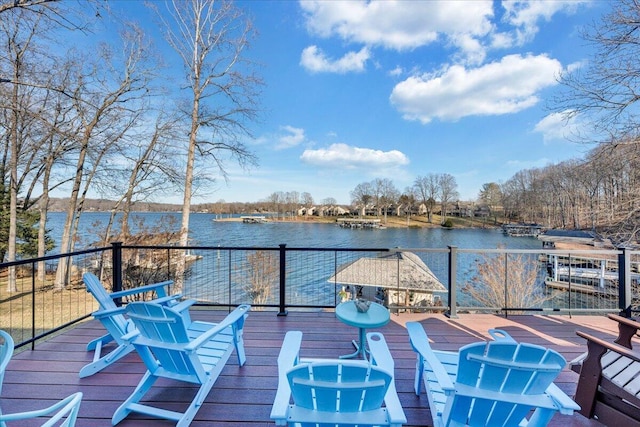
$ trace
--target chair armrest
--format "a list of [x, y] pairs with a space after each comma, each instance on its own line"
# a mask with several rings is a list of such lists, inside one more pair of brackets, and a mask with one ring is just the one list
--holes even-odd
[[126, 307], [118, 307], [118, 308], [106, 310], [98, 310], [92, 313], [93, 317], [97, 319], [99, 319], [113, 316], [119, 314], [125, 314], [126, 310]]
[[387, 345], [384, 336], [378, 332], [369, 332], [366, 336], [373, 364], [384, 369], [393, 377], [395, 364]]
[[212, 337], [233, 324], [240, 321], [247, 314], [250, 309], [250, 305], [244, 304], [239, 306], [225, 317], [220, 323], [216, 324], [185, 346], [185, 351], [194, 351], [209, 341]]
[[174, 282], [171, 280], [168, 281], [160, 282], [120, 291], [115, 292], [108, 294], [112, 299], [119, 298], [130, 295], [138, 294], [151, 291], [155, 291], [159, 298], [167, 297], [168, 296], [165, 290], [165, 287], [170, 286]]
[[453, 393], [455, 389], [454, 385], [445, 368], [436, 356], [429, 344], [428, 337], [421, 324], [417, 322], [407, 322], [406, 326], [409, 334], [411, 344], [413, 349], [418, 355], [422, 363], [426, 362], [431, 368], [436, 378], [438, 383], [446, 395]]
[[141, 335], [140, 334], [139, 330], [135, 329], [134, 329], [122, 336], [122, 340], [128, 343], [132, 343], [134, 339]]
[[465, 397], [503, 402], [518, 405], [524, 405], [536, 408], [541, 408], [554, 410], [558, 409], [556, 402], [547, 393], [533, 394], [507, 393], [458, 383], [456, 386], [456, 396], [461, 397]]
[[[621, 355], [629, 358], [635, 361], [640, 362], [640, 354], [630, 349], [618, 344], [609, 342], [590, 335], [585, 333], [581, 331], [576, 331], [576, 334], [581, 337], [586, 339], [588, 341], [588, 345], [599, 347], [603, 349], [612, 351]], [[587, 359], [590, 357], [587, 355]]]
[[640, 323], [632, 319], [613, 314], [608, 314], [608, 318], [617, 322], [618, 322], [618, 336], [614, 342], [628, 348], [632, 348], [631, 340], [640, 328]]
[[551, 383], [547, 389], [546, 392], [553, 400], [557, 405], [559, 412], [566, 415], [572, 415], [574, 411], [580, 411], [580, 406], [574, 401], [555, 384]]
[[387, 410], [389, 421], [392, 425], [399, 424], [405, 424], [407, 421], [399, 399], [395, 385], [395, 374], [394, 367], [395, 363], [386, 343], [384, 336], [378, 332], [367, 333], [367, 340], [371, 355], [372, 363], [388, 372], [392, 378], [384, 398], [385, 406]]
[[55, 410], [59, 412], [52, 416], [44, 425], [58, 425], [57, 421], [61, 420], [65, 416], [70, 420], [75, 420], [77, 415], [83, 394], [82, 392], [77, 392], [46, 408], [25, 412], [6, 414], [0, 414], [0, 422], [3, 426], [6, 421], [15, 421], [31, 419], [42, 417], [52, 414]]
[[188, 309], [198, 301], [191, 299], [188, 300], [185, 300], [171, 306], [172, 309], [180, 313]]
[[276, 425], [287, 425], [287, 416], [291, 395], [291, 391], [287, 377], [287, 372], [298, 363], [299, 358], [299, 354], [302, 338], [302, 332], [298, 331], [290, 331], [286, 333], [278, 358], [278, 385], [271, 413], [270, 418], [275, 421]]

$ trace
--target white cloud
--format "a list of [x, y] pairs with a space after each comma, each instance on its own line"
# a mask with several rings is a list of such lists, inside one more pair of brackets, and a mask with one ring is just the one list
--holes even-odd
[[283, 135], [278, 138], [278, 142], [275, 148], [278, 149], [285, 149], [293, 147], [298, 145], [304, 141], [305, 139], [304, 129], [294, 127], [287, 125], [280, 128], [288, 134]]
[[[300, 6], [303, 12], [307, 30], [312, 34], [322, 38], [337, 37], [346, 42], [401, 51], [411, 50], [434, 43], [445, 44], [456, 49], [455, 59], [468, 64], [482, 64], [488, 48], [503, 49], [530, 42], [539, 31], [540, 20], [550, 21], [557, 13], [572, 13], [592, 0], [505, 0], [501, 3], [489, 0], [459, 1], [441, 0], [422, 1], [316, 0], [300, 0]], [[494, 7], [504, 9], [501, 23], [496, 22]]]
[[333, 1], [313, 0], [300, 2], [305, 18], [307, 28], [310, 33], [323, 38], [338, 37], [347, 42], [381, 47], [401, 51], [410, 50], [439, 41], [443, 38], [450, 44], [460, 49], [462, 53], [477, 61], [479, 42], [470, 43], [470, 40], [485, 37], [492, 31], [493, 2], [489, 0], [480, 0], [467, 2], [445, 1], [374, 1], [363, 0]]
[[395, 68], [389, 71], [389, 75], [393, 77], [396, 77], [402, 75], [403, 71], [404, 72], [402, 67], [400, 66], [396, 66]]
[[567, 64], [566, 71], [570, 73], [571, 73], [581, 68], [586, 65], [586, 61], [580, 61], [572, 63], [568, 65]]
[[301, 156], [301, 160], [306, 163], [323, 167], [352, 169], [361, 168], [393, 168], [405, 165], [409, 163], [407, 156], [398, 150], [384, 151], [365, 148], [354, 147], [343, 143], [335, 143], [324, 149], [313, 150], [309, 149], [305, 150]]
[[532, 40], [539, 30], [538, 23], [541, 20], [550, 21], [554, 14], [559, 12], [574, 13], [578, 7], [589, 2], [588, 0], [557, 0], [553, 1], [533, 0], [529, 1], [513, 0], [504, 0], [501, 5], [506, 9], [504, 21], [516, 28], [515, 42], [519, 45], [521, 45]]
[[566, 141], [573, 135], [577, 134], [579, 123], [578, 117], [567, 110], [566, 112], [553, 113], [548, 115], [535, 125], [534, 131], [543, 134], [543, 141], [546, 143], [556, 140]]
[[520, 171], [521, 170], [531, 169], [538, 168], [542, 168], [547, 166], [553, 162], [549, 159], [544, 157], [543, 158], [527, 160], [510, 160], [506, 162], [507, 166], [512, 170]]
[[489, 32], [491, 27], [489, 19], [493, 14], [493, 6], [490, 0], [466, 2], [436, 1], [419, 1], [411, 2], [354, 0], [346, 1], [331, 1], [316, 0], [299, 2], [304, 12], [308, 30], [313, 33], [322, 37], [338, 36], [347, 41], [380, 46], [397, 50], [412, 49], [436, 41], [439, 33], [457, 34], [464, 33], [483, 35]]
[[435, 118], [445, 121], [455, 121], [466, 116], [479, 115], [483, 116], [508, 114], [518, 112], [535, 105], [539, 100], [537, 93], [544, 88], [557, 84], [556, 77], [561, 69], [561, 63], [544, 55], [508, 55], [499, 62], [490, 63], [480, 67], [468, 69], [459, 65], [451, 66], [437, 75], [413, 76], [397, 84], [391, 93], [390, 102], [409, 120], [419, 120], [426, 124]]
[[339, 59], [335, 60], [326, 57], [324, 53], [316, 46], [309, 46], [303, 50], [301, 57], [300, 64], [306, 69], [312, 72], [331, 72], [344, 74], [350, 72], [360, 72], [364, 71], [366, 62], [370, 57], [370, 53], [367, 47], [362, 48], [359, 52], [349, 52]]

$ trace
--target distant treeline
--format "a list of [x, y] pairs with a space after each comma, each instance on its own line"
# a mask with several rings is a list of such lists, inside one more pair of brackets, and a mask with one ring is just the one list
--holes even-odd
[[[204, 212], [220, 214], [238, 214], [260, 212], [269, 212], [268, 203], [262, 202], [251, 203], [235, 202], [218, 202], [216, 203], [210, 203], [196, 204], [192, 205], [192, 212]], [[179, 204], [175, 204], [148, 202], [132, 202], [132, 212], [181, 212], [182, 206]], [[114, 201], [106, 199], [85, 199], [83, 212], [110, 212], [115, 205]], [[51, 198], [49, 206], [49, 211], [54, 212], [65, 212], [68, 206], [69, 198]]]

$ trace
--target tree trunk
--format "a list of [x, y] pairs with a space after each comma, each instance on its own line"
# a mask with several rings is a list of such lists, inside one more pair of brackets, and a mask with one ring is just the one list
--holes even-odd
[[[87, 130], [82, 141], [76, 165], [76, 173], [74, 179], [68, 206], [67, 205], [66, 215], [60, 247], [60, 253], [64, 254], [69, 252], [71, 247], [71, 236], [73, 220], [75, 216], [80, 188], [83, 176], [84, 165], [88, 147], [88, 142], [90, 134], [90, 130]], [[55, 282], [54, 289], [59, 290], [64, 289], [67, 283], [69, 269], [70, 267], [69, 259], [65, 257], [59, 258]]]

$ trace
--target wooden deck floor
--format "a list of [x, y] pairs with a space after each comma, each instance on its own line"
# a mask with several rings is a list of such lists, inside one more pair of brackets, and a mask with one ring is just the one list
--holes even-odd
[[[274, 312], [250, 312], [245, 329], [246, 366], [239, 368], [233, 355], [191, 426], [272, 426], [269, 416], [277, 384], [276, 360], [284, 334], [290, 330], [303, 330], [302, 357], [336, 357], [353, 351], [351, 341], [356, 335], [356, 330], [339, 322], [332, 312], [291, 312], [285, 317], [277, 317]], [[78, 427], [110, 426], [112, 413], [131, 392], [145, 370], [135, 352], [100, 373], [84, 379], [78, 377], [79, 368], [91, 360], [91, 354], [85, 351], [85, 343], [103, 333], [102, 325], [92, 320], [38, 345], [35, 351], [28, 350], [15, 354], [8, 366], [2, 391], [1, 408], [6, 413], [39, 408], [79, 390], [84, 393]], [[421, 321], [436, 349], [456, 350], [463, 345], [488, 338], [487, 328], [504, 328], [516, 339], [555, 348], [569, 361], [586, 350], [585, 342], [574, 333], [578, 329], [611, 340], [616, 334], [616, 324], [603, 316], [511, 316], [507, 318], [491, 315], [461, 314], [458, 319], [449, 319], [440, 314], [401, 314], [391, 316], [391, 322], [380, 330], [384, 334], [396, 363], [396, 385], [410, 426], [429, 426], [431, 422], [426, 396], [416, 397], [412, 390], [415, 360], [404, 326], [407, 321]], [[182, 408], [191, 400], [194, 388], [182, 384], [172, 385], [156, 392], [155, 399], [166, 402], [167, 407]], [[572, 417], [556, 416], [552, 421], [551, 426], [601, 426], [576, 414]], [[555, 382], [570, 395], [575, 392], [577, 375], [566, 367]], [[168, 426], [173, 424], [166, 421], [130, 416], [119, 426]], [[225, 316], [225, 311], [197, 310], [191, 315], [196, 320], [216, 321]]]

